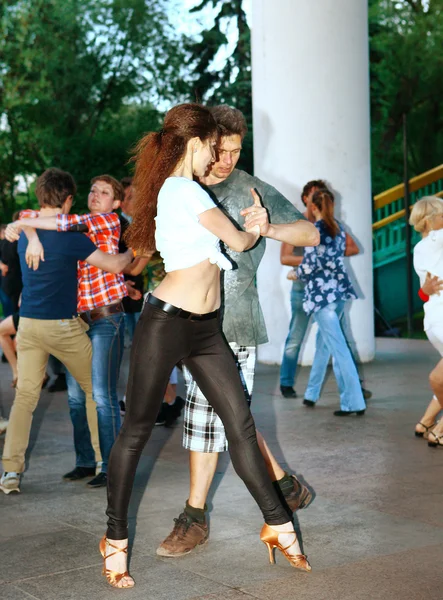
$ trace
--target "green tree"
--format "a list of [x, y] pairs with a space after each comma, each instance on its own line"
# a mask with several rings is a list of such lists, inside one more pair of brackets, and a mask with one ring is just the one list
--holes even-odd
[[372, 119], [372, 157], [374, 194], [401, 182], [403, 177], [402, 134], [403, 113], [408, 117], [409, 157], [411, 177], [440, 164], [443, 153], [443, 90], [441, 49], [443, 45], [443, 0], [396, 0], [370, 0], [371, 89]]
[[[201, 32], [201, 37], [198, 41], [190, 40], [186, 47], [189, 54], [187, 63], [190, 73], [189, 97], [212, 105], [227, 104], [236, 107], [244, 113], [248, 123], [249, 133], [245, 139], [241, 159], [239, 166], [252, 173], [253, 169], [252, 126], [251, 69], [250, 31], [243, 5], [243, 0], [203, 0], [190, 11], [195, 14], [210, 6], [218, 10], [212, 26]], [[221, 60], [219, 54], [225, 54], [228, 46], [228, 40], [225, 33], [227, 29], [235, 29], [237, 33], [237, 38], [233, 52], [225, 58], [225, 65], [218, 69], [217, 63]]]
[[183, 61], [182, 43], [167, 23], [167, 0], [19, 0], [2, 3], [0, 18], [0, 218], [9, 218], [14, 208], [14, 183], [18, 175], [37, 174], [49, 166], [57, 166], [71, 171], [76, 178], [83, 196], [91, 176], [104, 171], [119, 177], [127, 172], [128, 151], [142, 133], [158, 125], [160, 115], [154, 106], [179, 97], [181, 82], [176, 83], [176, 74], [180, 72]]

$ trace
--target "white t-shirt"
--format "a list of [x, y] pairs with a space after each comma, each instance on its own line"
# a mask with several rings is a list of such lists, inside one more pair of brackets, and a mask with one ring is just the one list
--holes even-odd
[[155, 239], [157, 248], [163, 259], [166, 272], [189, 268], [207, 259], [213, 264], [217, 264], [220, 269], [228, 270], [232, 268], [232, 264], [220, 250], [219, 239], [199, 223], [199, 214], [216, 207], [215, 203], [199, 184], [184, 177], [168, 177], [159, 192], [158, 198]]
[[[421, 286], [423, 286], [428, 272], [434, 276], [438, 276], [439, 279], [443, 279], [443, 229], [439, 230], [431, 231], [427, 237], [418, 242], [414, 249], [414, 268], [420, 279]], [[425, 315], [424, 322], [425, 331], [433, 325], [441, 324], [443, 320], [443, 292], [436, 294], [431, 295], [429, 301], [425, 303], [424, 308]]]

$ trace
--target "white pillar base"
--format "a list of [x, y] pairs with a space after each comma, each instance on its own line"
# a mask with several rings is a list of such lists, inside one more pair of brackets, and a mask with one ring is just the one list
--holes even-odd
[[[368, 19], [366, 0], [280, 0], [276, 3], [268, 0], [254, 0], [252, 8], [252, 61], [255, 175], [276, 187], [301, 210], [300, 194], [305, 182], [314, 179], [325, 179], [336, 194], [336, 214], [356, 240], [363, 253], [348, 260], [349, 270], [360, 299], [350, 303], [350, 326], [360, 360], [365, 363], [373, 358], [375, 350], [373, 314], [372, 267], [372, 212], [370, 156]], [[286, 280], [287, 267], [280, 267], [279, 257], [280, 243], [268, 240], [268, 247], [258, 273], [258, 290], [267, 325], [270, 342], [259, 349], [259, 360], [280, 364], [285, 339], [288, 331], [290, 282]], [[312, 331], [301, 357], [303, 364], [311, 362], [314, 351]]]

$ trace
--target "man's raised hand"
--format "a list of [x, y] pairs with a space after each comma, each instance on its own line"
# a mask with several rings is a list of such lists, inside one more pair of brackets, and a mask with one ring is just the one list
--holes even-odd
[[267, 210], [263, 207], [259, 196], [255, 189], [251, 188], [251, 193], [253, 200], [253, 205], [240, 211], [240, 214], [245, 217], [245, 224], [244, 224], [246, 231], [250, 232], [254, 231], [263, 236], [266, 235], [270, 226], [268, 214]]

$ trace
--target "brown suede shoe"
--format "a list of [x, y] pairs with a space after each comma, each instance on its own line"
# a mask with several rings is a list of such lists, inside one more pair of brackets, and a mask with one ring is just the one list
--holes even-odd
[[312, 499], [312, 492], [304, 485], [299, 481], [295, 475], [291, 475], [294, 485], [293, 491], [289, 494], [284, 496], [285, 501], [292, 512], [295, 512], [296, 510], [305, 508], [311, 503]]
[[209, 529], [206, 523], [199, 523], [195, 521], [184, 512], [179, 517], [174, 519], [175, 524], [172, 531], [156, 550], [157, 555], [165, 557], [178, 557], [190, 553], [196, 546], [205, 544], [208, 539], [209, 533]]

